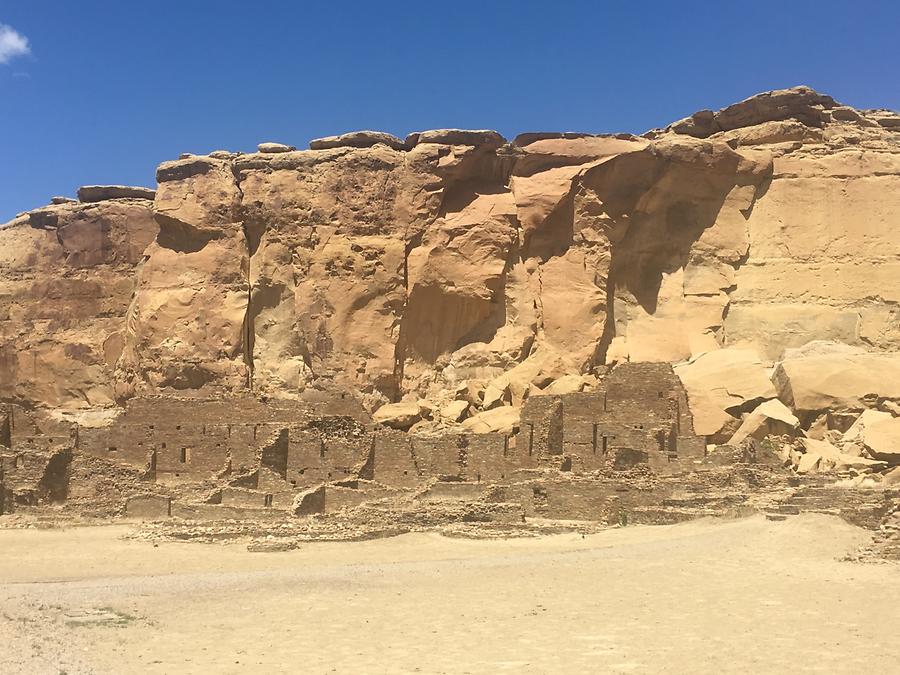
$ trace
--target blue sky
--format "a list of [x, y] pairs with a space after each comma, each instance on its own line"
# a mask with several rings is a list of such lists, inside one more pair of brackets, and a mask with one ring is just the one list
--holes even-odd
[[[444, 127], [495, 128], [509, 138], [522, 131], [557, 130], [642, 132], [704, 108], [718, 108], [763, 90], [807, 84], [853, 106], [900, 108], [900, 2], [767, 0], [749, 2], [531, 1], [376, 2], [139, 0], [0, 0], [0, 22], [16, 31], [0, 35], [0, 223], [59, 194], [72, 195], [79, 185], [98, 183], [153, 185], [156, 164], [185, 152], [208, 152], [219, 148], [250, 151], [262, 140], [276, 140], [304, 147], [309, 138], [363, 128], [383, 130], [402, 136], [413, 130]], [[27, 40], [27, 51], [15, 36]]]

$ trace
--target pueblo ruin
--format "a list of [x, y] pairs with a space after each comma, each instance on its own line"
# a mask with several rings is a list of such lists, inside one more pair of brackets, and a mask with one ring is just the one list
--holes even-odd
[[175, 536], [201, 538], [228, 532], [289, 538], [360, 538], [434, 527], [478, 535], [677, 521], [705, 515], [760, 511], [777, 520], [808, 510], [829, 512], [882, 532], [881, 555], [897, 555], [900, 464], [900, 115], [886, 110], [856, 110], [806, 87], [763, 93], [715, 112], [706, 110], [645, 134], [526, 133], [509, 140], [490, 130], [431, 130], [400, 138], [369, 130], [314, 140], [306, 150], [266, 141], [253, 154], [220, 150], [166, 162], [157, 169], [157, 189], [86, 185], [75, 199], [59, 197], [0, 228], [0, 515], [65, 520], [137, 518]]

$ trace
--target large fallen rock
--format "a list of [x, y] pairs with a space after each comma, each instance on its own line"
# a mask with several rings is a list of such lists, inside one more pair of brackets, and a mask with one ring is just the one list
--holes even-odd
[[814, 473], [823, 473], [833, 471], [844, 471], [852, 469], [862, 472], [882, 469], [887, 466], [885, 462], [843, 453], [829, 442], [806, 438], [799, 440], [804, 450], [796, 466], [796, 471], [801, 474]]
[[773, 378], [780, 399], [797, 412], [805, 413], [832, 410], [860, 410], [875, 405], [879, 398], [900, 399], [900, 352], [886, 353], [837, 353], [786, 358], [777, 364]]
[[581, 392], [589, 385], [589, 379], [582, 375], [574, 374], [569, 374], [555, 380], [549, 385], [538, 391], [533, 395], [560, 395]]
[[885, 461], [893, 465], [900, 464], [900, 418], [889, 417], [875, 421], [866, 426], [863, 432], [863, 442], [866, 449], [873, 458]]
[[504, 406], [476, 414], [463, 421], [463, 427], [475, 433], [494, 433], [512, 434], [518, 429], [520, 421], [520, 408], [511, 406]]
[[864, 443], [865, 432], [868, 427], [880, 421], [892, 419], [892, 415], [886, 412], [872, 409], [866, 409], [857, 417], [853, 423], [842, 435], [841, 439], [842, 443], [853, 443], [862, 446]]
[[423, 414], [423, 410], [419, 403], [410, 401], [400, 401], [402, 402], [386, 404], [377, 409], [373, 414], [373, 421], [378, 424], [401, 430], [409, 429], [414, 424], [422, 419]]
[[698, 435], [715, 435], [734, 422], [742, 410], [754, 407], [761, 402], [776, 397], [776, 391], [769, 377], [768, 368], [755, 352], [745, 349], [728, 348], [707, 352], [673, 368], [687, 390], [690, 410], [694, 417], [694, 427]]
[[801, 433], [799, 420], [786, 406], [777, 399], [772, 399], [762, 403], [751, 412], [745, 416], [740, 426], [728, 443], [735, 447], [747, 438], [761, 439], [769, 435], [784, 436], [782, 435], [795, 436]]

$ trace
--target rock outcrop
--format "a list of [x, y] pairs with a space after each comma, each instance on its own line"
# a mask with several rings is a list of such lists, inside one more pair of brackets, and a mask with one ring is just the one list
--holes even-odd
[[[263, 142], [254, 153], [215, 152], [162, 163], [155, 190], [106, 186], [81, 188], [79, 204], [66, 200], [21, 215], [0, 229], [0, 398], [37, 407], [94, 408], [113, 405], [135, 395], [170, 393], [206, 397], [237, 393], [299, 399], [336, 391], [359, 397], [370, 411], [403, 400], [432, 402], [434, 424], [464, 424], [473, 429], [510, 428], [515, 409], [534, 393], [589, 390], [610, 364], [627, 360], [678, 362], [699, 433], [725, 442], [759, 403], [779, 397], [807, 426], [826, 410], [859, 411], [900, 399], [897, 352], [900, 347], [900, 118], [885, 111], [856, 110], [803, 87], [761, 94], [716, 112], [704, 111], [644, 136], [567, 133], [523, 133], [510, 143], [495, 131], [450, 129], [416, 132], [403, 139], [367, 130], [311, 141], [309, 150]], [[798, 356], [783, 352], [815, 340], [831, 340], [854, 346], [854, 353]], [[405, 428], [418, 422], [411, 417], [392, 424]]]

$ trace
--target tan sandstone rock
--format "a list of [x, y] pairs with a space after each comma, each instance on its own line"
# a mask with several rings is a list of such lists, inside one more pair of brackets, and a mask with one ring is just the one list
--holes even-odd
[[373, 414], [373, 421], [378, 424], [382, 424], [389, 427], [397, 429], [408, 429], [414, 424], [422, 419], [423, 413], [422, 407], [416, 402], [403, 401], [397, 403], [387, 404], [380, 407]]
[[675, 371], [686, 388], [696, 431], [699, 435], [713, 435], [719, 433], [736, 415], [742, 408], [776, 397], [776, 391], [769, 378], [767, 366], [754, 352], [746, 349], [728, 348], [705, 353], [683, 364], [675, 365]]
[[800, 423], [797, 417], [782, 403], [777, 399], [771, 399], [760, 404], [754, 410], [744, 417], [741, 425], [729, 441], [729, 445], [737, 445], [749, 437], [761, 439], [769, 435], [782, 436], [797, 436], [800, 431]]

